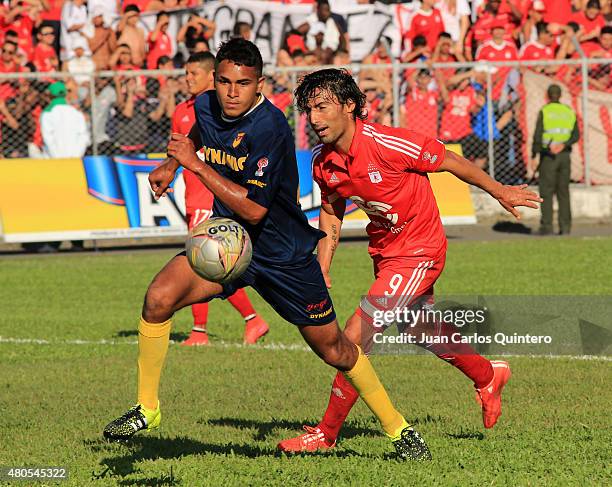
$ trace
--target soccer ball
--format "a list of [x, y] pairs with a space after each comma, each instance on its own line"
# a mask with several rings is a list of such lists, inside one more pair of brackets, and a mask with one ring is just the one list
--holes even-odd
[[229, 218], [215, 217], [202, 222], [190, 231], [186, 243], [186, 253], [190, 266], [199, 276], [209, 281], [220, 283], [227, 283], [239, 277], [249, 266], [252, 256], [252, 245], [249, 235], [241, 225]]

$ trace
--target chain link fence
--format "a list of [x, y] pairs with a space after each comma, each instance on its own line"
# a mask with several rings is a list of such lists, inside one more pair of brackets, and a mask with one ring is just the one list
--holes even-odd
[[[612, 106], [612, 87], [611, 60], [577, 60], [566, 61], [485, 63], [345, 65], [351, 71], [366, 96], [369, 121], [413, 129], [453, 145], [467, 158], [504, 184], [516, 184], [534, 181], [536, 165], [532, 158], [532, 139], [539, 110], [546, 102], [546, 90], [551, 83], [562, 86], [563, 95], [561, 100], [576, 111], [581, 136], [572, 153], [572, 180], [577, 183], [594, 184], [612, 184], [612, 123], [610, 113]], [[165, 152], [175, 106], [190, 98], [183, 70], [102, 72], [76, 75], [67, 73], [17, 73], [0, 75], [0, 150], [4, 158], [56, 157], [50, 137], [62, 132], [62, 157], [80, 157], [85, 154], [112, 155]], [[297, 149], [308, 149], [319, 143], [304, 115], [297, 112], [292, 95], [302, 75], [319, 67], [302, 66], [287, 68], [269, 68], [266, 72], [265, 96], [284, 113], [293, 131]], [[40, 120], [48, 107], [64, 102], [80, 111], [83, 119], [56, 120], [52, 131]], [[64, 80], [65, 93], [51, 92], [51, 83]]]

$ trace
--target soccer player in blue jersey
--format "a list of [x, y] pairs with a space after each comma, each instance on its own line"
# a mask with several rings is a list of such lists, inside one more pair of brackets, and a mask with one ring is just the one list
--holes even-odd
[[[255, 44], [240, 38], [224, 42], [215, 58], [215, 90], [198, 95], [195, 103], [196, 125], [188, 136], [173, 134], [168, 146], [168, 160], [150, 174], [149, 180], [156, 197], [163, 197], [180, 165], [193, 172], [214, 195], [213, 216], [225, 216], [240, 222], [247, 230], [253, 242], [253, 259], [247, 271], [235, 281], [224, 285], [203, 280], [192, 271], [184, 253], [177, 255], [157, 275], [147, 290], [139, 326], [138, 385], [138, 403], [105, 427], [103, 436], [112, 440], [128, 440], [136, 431], [156, 429], [162, 421], [157, 390], [168, 346], [172, 315], [183, 307], [215, 298], [231, 296], [239, 287], [251, 286], [286, 320], [296, 326], [313, 351], [327, 363], [343, 373], [378, 419], [401, 457], [420, 460], [431, 458], [427, 445], [393, 406], [369, 361], [358, 346], [349, 341], [340, 330], [322, 272], [313, 252], [323, 233], [311, 227], [298, 202], [298, 174], [293, 136], [284, 115], [261, 95], [264, 81], [261, 55]], [[197, 157], [196, 151], [204, 148], [205, 163]]]

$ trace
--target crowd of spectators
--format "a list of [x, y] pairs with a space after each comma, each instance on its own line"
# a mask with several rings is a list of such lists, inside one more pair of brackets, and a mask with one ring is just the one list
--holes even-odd
[[[184, 77], [112, 76], [91, 78], [95, 72], [110, 70], [118, 72], [138, 69], [172, 70], [180, 66], [191, 53], [210, 49], [208, 43], [215, 29], [215, 23], [192, 13], [173, 40], [168, 32], [171, 13], [202, 4], [197, 0], [0, 0], [0, 73], [49, 72], [49, 76], [0, 80], [0, 150], [3, 157], [82, 157], [95, 139], [100, 153], [127, 152], [164, 152], [174, 107], [189, 96]], [[151, 30], [142, 19], [142, 13], [157, 13], [155, 24]], [[91, 89], [96, 91], [96, 111], [91, 111]], [[80, 135], [64, 140], [59, 134], [69, 132]], [[91, 137], [82, 135], [94, 131]]]
[[[484, 62], [471, 69], [454, 67], [452, 63], [476, 61], [538, 61], [612, 57], [612, 0], [424, 0], [395, 4], [396, 24], [402, 40], [398, 50], [389, 38], [381, 36], [370, 53], [351, 68], [366, 96], [370, 121], [392, 124], [393, 91], [391, 62], [422, 63], [422, 69], [406, 69], [401, 72], [399, 125], [424, 132], [448, 142], [461, 143], [466, 155], [483, 168], [487, 165], [489, 132], [488, 113], [493, 112], [492, 135], [499, 167], [521, 166], [525, 134], [521, 78], [527, 68], [580, 89], [581, 68], [572, 66], [491, 67]], [[189, 96], [183, 76], [130, 76], [98, 77], [93, 85], [90, 74], [100, 70], [169, 69], [181, 68], [190, 54], [208, 50], [217, 25], [194, 11], [178, 17], [171, 13], [203, 3], [195, 0], [0, 0], [0, 73], [31, 71], [50, 73], [61, 71], [74, 74], [64, 80], [65, 102], [83, 112], [101, 152], [163, 152], [174, 107]], [[324, 64], [350, 65], [352, 57], [346, 19], [332, 10], [327, 0], [286, 0], [282, 3], [312, 3], [312, 14], [284, 36], [276, 57], [276, 66], [303, 66], [305, 70]], [[29, 156], [45, 149], [40, 126], [41, 115], [53, 98], [49, 90], [52, 80], [0, 81], [1, 150], [4, 157]], [[264, 94], [287, 114], [292, 124], [291, 83], [286, 73], [270, 76]], [[612, 74], [608, 63], [590, 68], [588, 81], [593, 89], [612, 92]], [[236, 22], [233, 35], [255, 40], [252, 24]], [[313, 140], [301, 119], [299, 146], [309, 147]], [[141, 17], [144, 12], [156, 12], [155, 22], [145, 25]], [[492, 106], [488, 106], [487, 81], [492, 80]], [[96, 111], [90, 111], [92, 86], [96, 95]], [[182, 23], [169, 31], [170, 23], [179, 18]], [[386, 69], [372, 69], [364, 65], [387, 65]], [[435, 63], [448, 63], [438, 68]]]

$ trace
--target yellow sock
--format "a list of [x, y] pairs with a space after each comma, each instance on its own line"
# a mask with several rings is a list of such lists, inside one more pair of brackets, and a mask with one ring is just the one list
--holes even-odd
[[355, 366], [344, 374], [347, 379], [355, 388], [368, 407], [376, 416], [379, 420], [383, 429], [388, 436], [392, 438], [397, 437], [403, 428], [408, 425], [402, 415], [395, 409], [388, 396], [383, 386], [379, 380], [369, 360], [362, 352], [361, 348], [357, 346], [359, 354]]
[[138, 367], [138, 403], [142, 404], [146, 409], [156, 410], [158, 406], [158, 394], [161, 372], [165, 359], [169, 343], [169, 338], [171, 326], [171, 319], [163, 323], [156, 324], [148, 323], [141, 316], [139, 327], [139, 335], [138, 342], [139, 346]]

